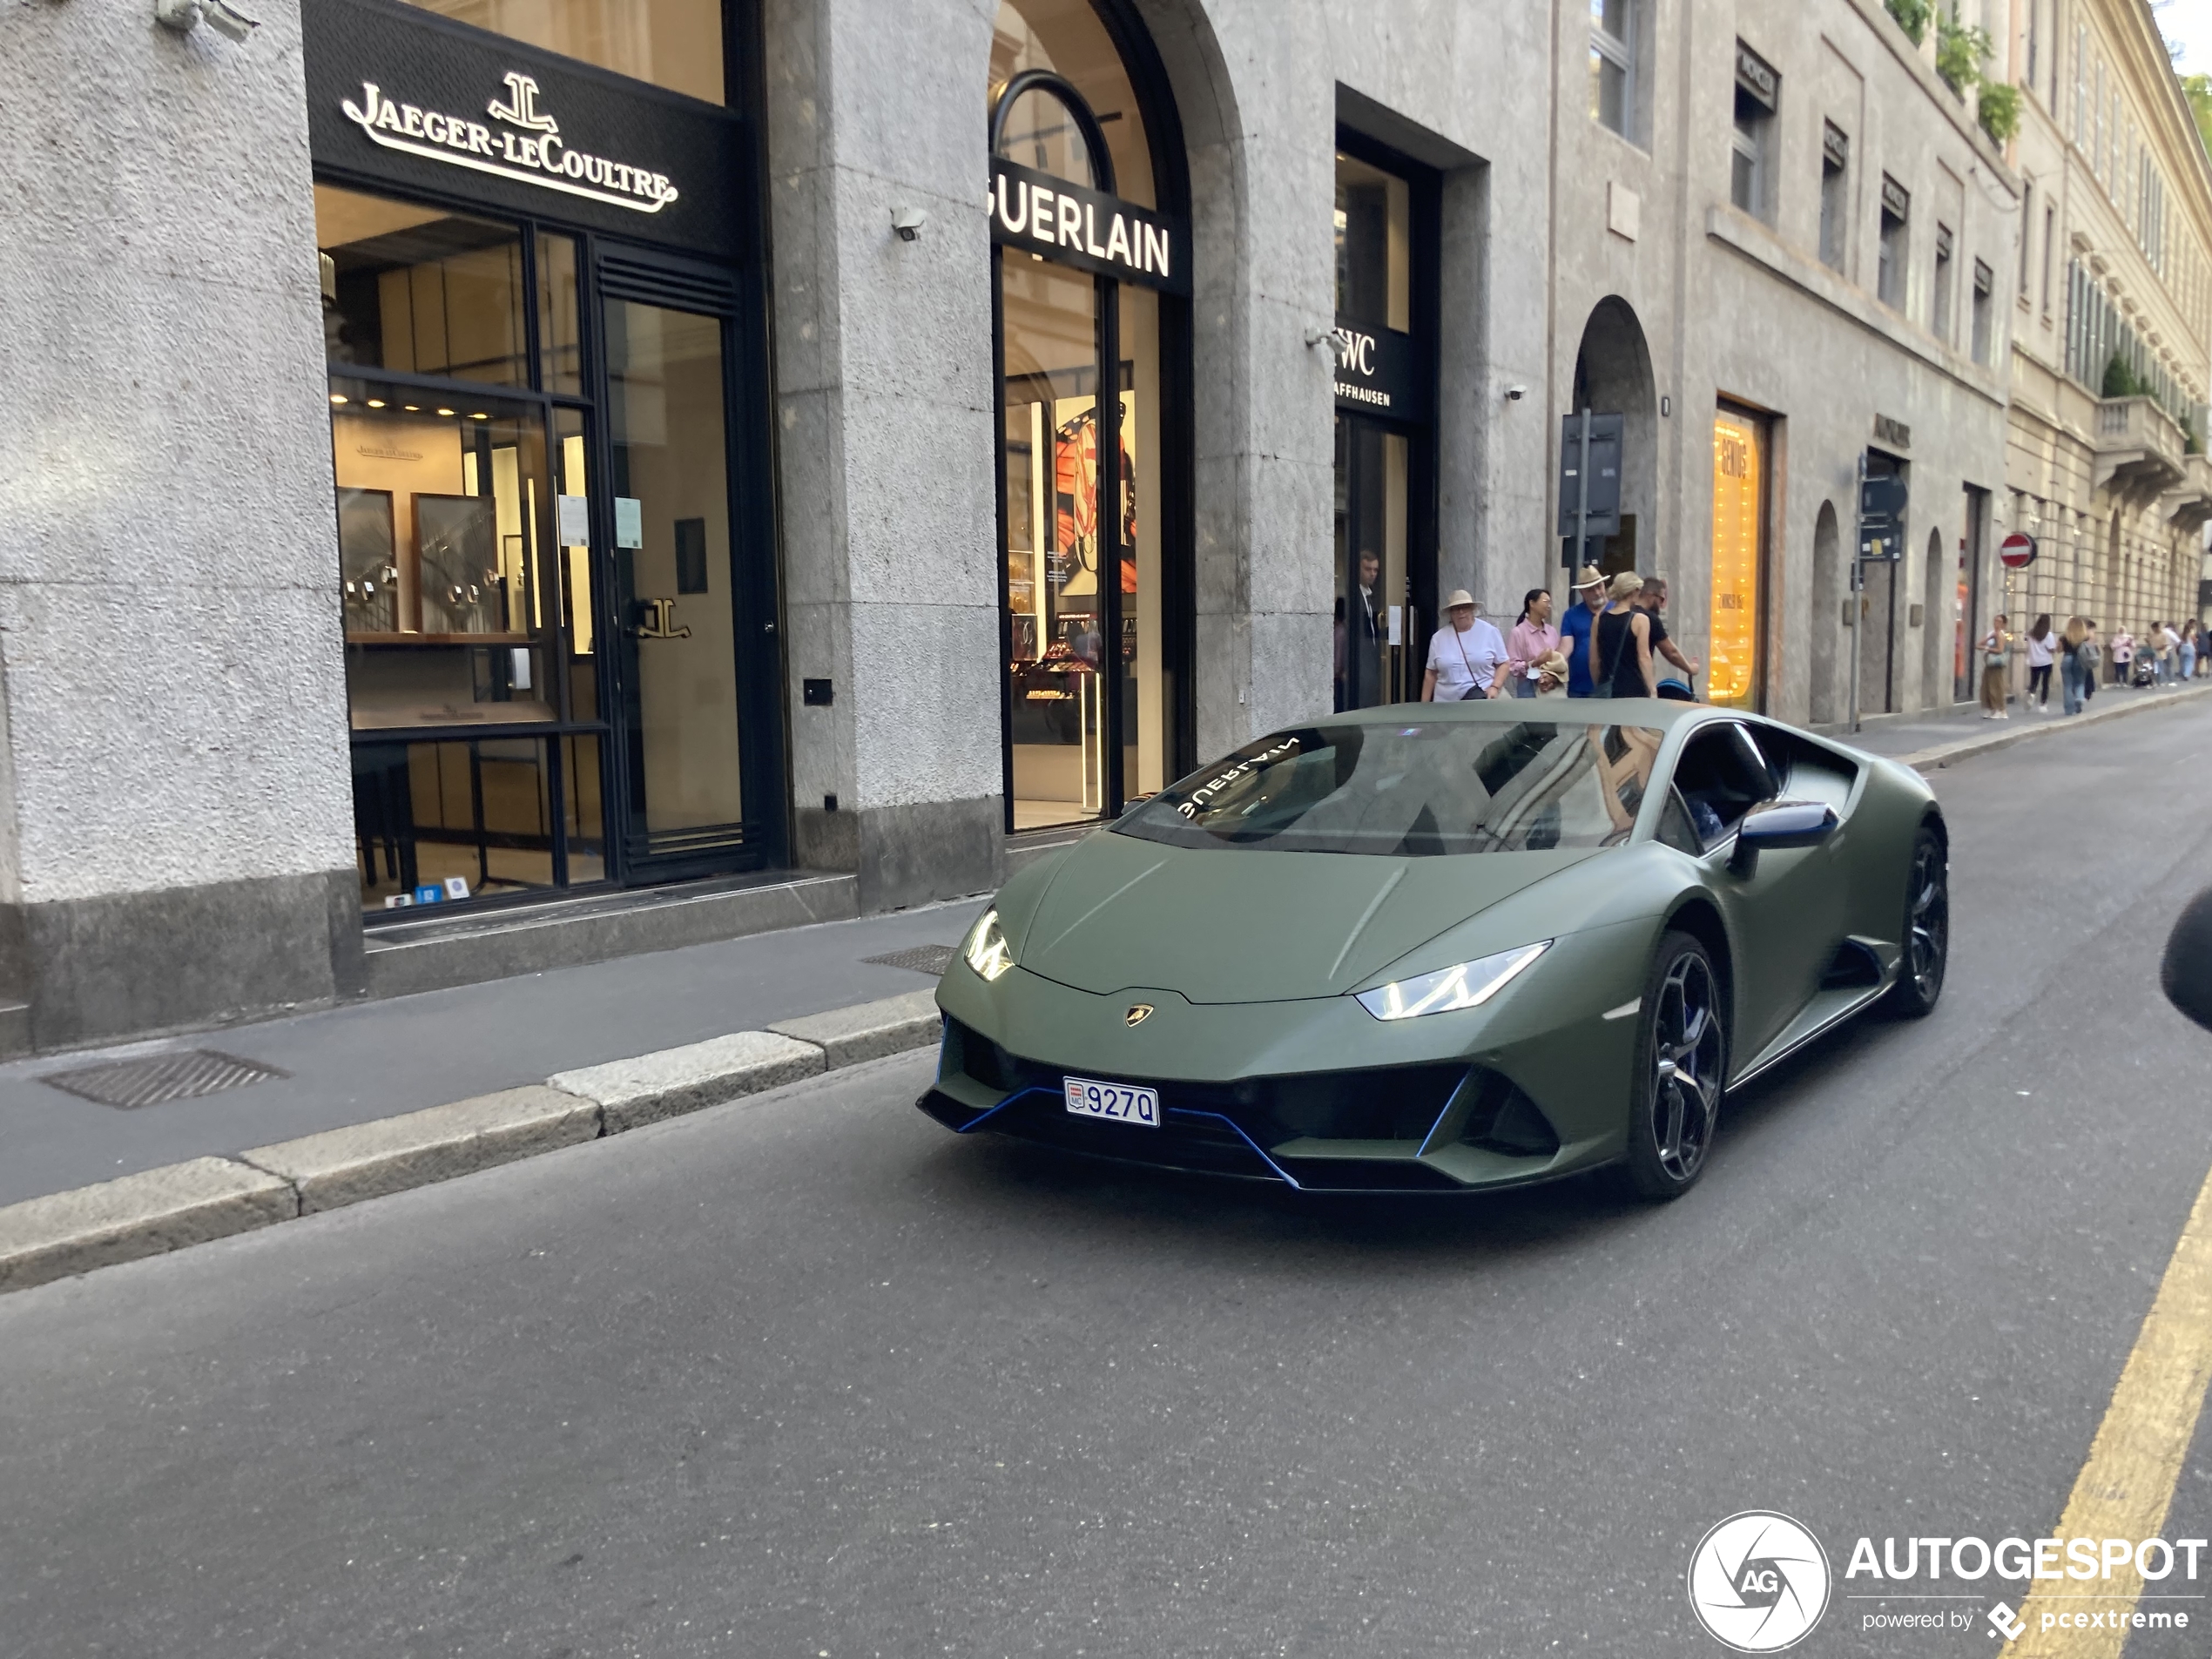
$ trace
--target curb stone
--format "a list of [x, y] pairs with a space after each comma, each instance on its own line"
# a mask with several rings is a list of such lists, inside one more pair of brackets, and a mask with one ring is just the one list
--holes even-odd
[[201, 1157], [80, 1189], [53, 1194], [0, 1209], [0, 1291], [24, 1289], [101, 1267], [246, 1231], [297, 1216], [299, 1197], [288, 1181], [228, 1158]]
[[603, 1133], [611, 1135], [782, 1085], [829, 1069], [823, 1048], [768, 1031], [746, 1031], [623, 1060], [561, 1073], [548, 1080], [549, 1087], [596, 1103], [602, 1110]]
[[941, 1026], [933, 991], [918, 992], [560, 1074], [546, 1082], [259, 1147], [228, 1157], [205, 1157], [0, 1208], [0, 1294], [442, 1181], [704, 1109], [862, 1062], [935, 1045]]
[[2039, 737], [2080, 730], [2094, 725], [2158, 709], [2180, 706], [2212, 694], [2212, 685], [2205, 685], [2134, 698], [2102, 710], [2093, 709], [2074, 718], [2022, 716], [2023, 724], [2016, 729], [1981, 734], [1887, 758], [1912, 769], [1925, 772], [1946, 767], [1960, 760], [1993, 752]]
[[300, 1214], [314, 1213], [442, 1180], [597, 1137], [603, 1132], [598, 1103], [546, 1086], [533, 1085], [247, 1150], [238, 1159], [288, 1182], [298, 1194]]

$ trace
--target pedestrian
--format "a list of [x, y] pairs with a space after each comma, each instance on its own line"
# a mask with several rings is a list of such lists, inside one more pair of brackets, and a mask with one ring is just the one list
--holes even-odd
[[1561, 648], [1568, 661], [1568, 693], [1570, 698], [1588, 698], [1595, 695], [1592, 678], [1591, 654], [1595, 621], [1606, 604], [1606, 579], [1595, 565], [1581, 565], [1570, 590], [1570, 604], [1560, 624]]
[[1696, 659], [1685, 657], [1669, 637], [1662, 618], [1669, 587], [1664, 577], [1646, 577], [1636, 603], [1649, 613], [1653, 650], [1683, 673], [1682, 690], [1694, 698], [1694, 679], [1701, 666]]
[[2102, 655], [2096, 624], [2094, 618], [2084, 618], [2086, 637], [2083, 649], [2085, 665], [2082, 685], [2082, 700], [2085, 709], [2095, 692]]
[[2199, 624], [2195, 618], [2190, 618], [2183, 624], [2178, 640], [2178, 681], [2189, 682], [2196, 676], [2199, 656]]
[[1654, 698], [1658, 693], [1653, 659], [1651, 614], [1634, 603], [1642, 590], [1642, 579], [1634, 571], [1616, 574], [1607, 591], [1609, 603], [1597, 620], [1593, 664], [1594, 683], [1600, 688], [1595, 695], [1619, 698]]
[[2080, 712], [2086, 705], [2085, 682], [2093, 676], [2086, 619], [2077, 616], [2068, 619], [2062, 638], [2060, 670], [2062, 689], [2062, 705], [2064, 716], [2071, 717]]
[[2054, 633], [2051, 618], [2047, 613], [2039, 614], [2029, 630], [2024, 644], [2029, 677], [2023, 706], [2029, 711], [2047, 715], [2054, 652], [2060, 642]]
[[1506, 644], [1493, 624], [1477, 616], [1475, 601], [1464, 589], [1453, 590], [1445, 602], [1447, 623], [1431, 639], [1421, 698], [1423, 702], [1477, 700], [1497, 696], [1498, 670], [1507, 660]]
[[1339, 707], [1354, 709], [1374, 706], [1384, 701], [1383, 660], [1388, 631], [1379, 591], [1380, 559], [1372, 550], [1363, 550], [1358, 556], [1356, 591], [1346, 598]]
[[2006, 631], [2007, 618], [2004, 612], [1995, 614], [1990, 631], [1984, 637], [1980, 644], [1983, 663], [1980, 693], [1981, 714], [1982, 718], [2006, 719], [2006, 669], [2013, 637]]
[[2123, 628], [2115, 631], [2109, 643], [2112, 681], [2114, 685], [2125, 685], [2129, 678], [2134, 645], [2133, 636]]
[[1561, 631], [1552, 624], [1553, 599], [1548, 589], [1534, 589], [1525, 594], [1522, 610], [1507, 640], [1509, 696], [1532, 699], [1538, 692], [1541, 661], [1560, 650]]
[[2160, 671], [2161, 683], [2171, 685], [2178, 683], [2181, 637], [2173, 624], [2168, 621], [2158, 625], [2160, 642]]

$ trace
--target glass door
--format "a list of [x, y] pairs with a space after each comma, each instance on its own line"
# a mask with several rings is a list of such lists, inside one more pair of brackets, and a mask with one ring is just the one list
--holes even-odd
[[1407, 550], [1409, 439], [1376, 421], [1339, 413], [1336, 417], [1335, 502], [1334, 706], [1339, 711], [1419, 698], [1426, 641], [1420, 636], [1410, 601]]
[[764, 467], [732, 388], [744, 381], [750, 359], [737, 285], [725, 270], [600, 246], [597, 260], [604, 438], [603, 493], [592, 502], [606, 599], [594, 644], [613, 669], [607, 713], [616, 742], [608, 768], [610, 835], [620, 844], [619, 878], [629, 884], [754, 867], [777, 858], [781, 812], [776, 689], [781, 679]]

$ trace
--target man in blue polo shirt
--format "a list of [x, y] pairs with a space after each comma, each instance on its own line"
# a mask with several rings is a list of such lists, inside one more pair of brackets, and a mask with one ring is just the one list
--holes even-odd
[[1606, 579], [1595, 566], [1584, 564], [1577, 573], [1577, 578], [1570, 590], [1570, 601], [1560, 622], [1561, 648], [1568, 652], [1568, 694], [1572, 698], [1590, 698], [1593, 694], [1591, 674], [1592, 632], [1595, 618], [1606, 605]]

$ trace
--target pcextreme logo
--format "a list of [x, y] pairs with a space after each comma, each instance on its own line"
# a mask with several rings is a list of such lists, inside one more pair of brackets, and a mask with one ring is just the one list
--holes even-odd
[[1708, 1633], [1732, 1650], [1754, 1654], [1778, 1653], [1802, 1640], [1817, 1624], [1831, 1598], [1831, 1569], [1824, 1550], [1810, 1530], [1790, 1517], [1771, 1512], [1745, 1511], [1724, 1520], [1708, 1532], [1692, 1554], [1687, 1588], [1693, 1612]]

